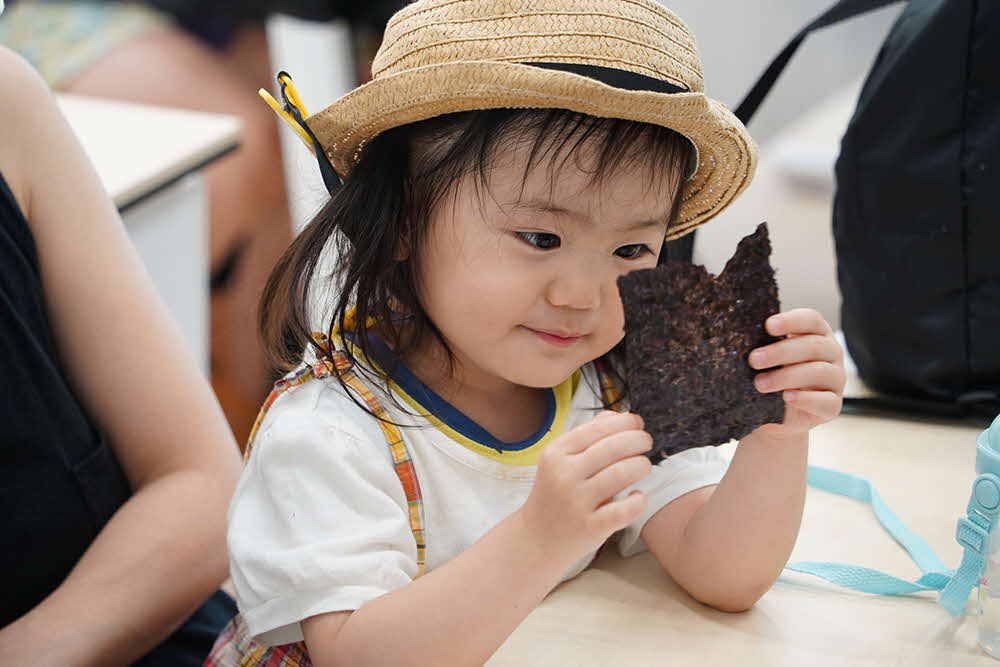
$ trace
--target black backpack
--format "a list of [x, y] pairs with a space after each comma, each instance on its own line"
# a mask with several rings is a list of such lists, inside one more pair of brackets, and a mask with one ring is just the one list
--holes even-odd
[[[841, 320], [849, 351], [864, 382], [879, 394], [874, 398], [845, 400], [847, 404], [935, 415], [991, 417], [1000, 412], [1000, 6], [997, 0], [910, 0], [887, 37], [868, 76], [843, 140], [837, 165], [833, 223], [842, 303]], [[892, 3], [898, 0], [842, 0], [803, 29], [771, 64], [734, 113], [747, 124], [801, 42], [812, 31]], [[691, 240], [670, 250], [672, 256], [691, 259]]]

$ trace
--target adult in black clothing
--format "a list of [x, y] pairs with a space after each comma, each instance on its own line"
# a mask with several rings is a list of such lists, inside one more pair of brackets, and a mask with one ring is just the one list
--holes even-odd
[[257, 337], [245, 334], [256, 329], [257, 301], [272, 267], [291, 240], [292, 234], [276, 118], [256, 93], [259, 88], [273, 89], [275, 72], [282, 64], [269, 62], [264, 20], [275, 11], [322, 22], [342, 17], [350, 22], [355, 45], [355, 66], [360, 78], [370, 77], [370, 60], [379, 44], [384, 24], [404, 0], [147, 0], [124, 2], [101, 0], [15, 0], [0, 24], [0, 41], [26, 57], [56, 90], [116, 99], [237, 115], [242, 121], [241, 146], [206, 169], [210, 222], [209, 257], [212, 283], [210, 348], [213, 386], [239, 443], [243, 444], [274, 378]]
[[200, 665], [220, 627], [234, 611], [232, 601], [216, 590], [226, 576], [225, 513], [239, 471], [238, 450], [211, 390], [156, 293], [126, 235], [116, 211], [42, 80], [20, 57], [0, 47], [0, 275], [0, 569], [5, 574], [0, 603], [0, 665]]

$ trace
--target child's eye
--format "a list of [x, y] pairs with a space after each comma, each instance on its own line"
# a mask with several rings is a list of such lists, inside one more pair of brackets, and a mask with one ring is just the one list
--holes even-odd
[[618, 256], [627, 259], [635, 259], [651, 252], [647, 246], [643, 244], [633, 244], [620, 247], [614, 252]]
[[553, 234], [534, 232], [516, 232], [515, 235], [522, 240], [532, 246], [544, 250], [553, 249], [559, 247], [560, 243], [559, 237]]

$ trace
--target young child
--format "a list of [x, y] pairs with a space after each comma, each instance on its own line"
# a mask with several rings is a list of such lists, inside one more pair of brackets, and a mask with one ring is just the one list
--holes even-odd
[[[767, 424], [742, 440], [730, 465], [712, 446], [688, 450], [653, 466], [644, 455], [652, 445], [639, 417], [628, 412], [617, 349], [625, 333], [616, 277], [654, 265], [665, 255], [664, 245], [715, 216], [747, 186], [755, 165], [755, 149], [744, 128], [724, 107], [706, 97], [693, 38], [680, 20], [652, 0], [419, 0], [391, 19], [369, 82], [300, 125], [344, 182], [277, 266], [261, 304], [264, 338], [276, 359], [293, 366], [307, 347], [307, 361], [280, 383], [263, 410], [229, 517], [230, 564], [243, 620], [216, 644], [245, 657], [248, 638], [318, 665], [482, 664], [555, 585], [583, 570], [612, 535], [624, 556], [649, 548], [669, 574], [694, 597], [721, 610], [744, 610], [765, 593], [782, 569], [797, 535], [804, 498], [808, 430], [839, 413], [844, 378], [840, 349], [820, 314], [803, 308], [770, 318], [765, 326], [783, 340], [751, 354], [761, 392], [782, 391], [788, 407], [783, 424]], [[325, 313], [326, 336], [309, 336], [316, 297]], [[625, 397], [615, 406], [601, 390], [614, 382]], [[339, 271], [329, 277], [319, 268], [329, 250]]]

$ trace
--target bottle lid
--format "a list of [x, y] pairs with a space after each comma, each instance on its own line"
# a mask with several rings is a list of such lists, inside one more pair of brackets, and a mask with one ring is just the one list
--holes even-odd
[[992, 473], [1000, 476], [1000, 414], [994, 420], [990, 427], [980, 433], [977, 439], [977, 452], [976, 469], [978, 473]]

